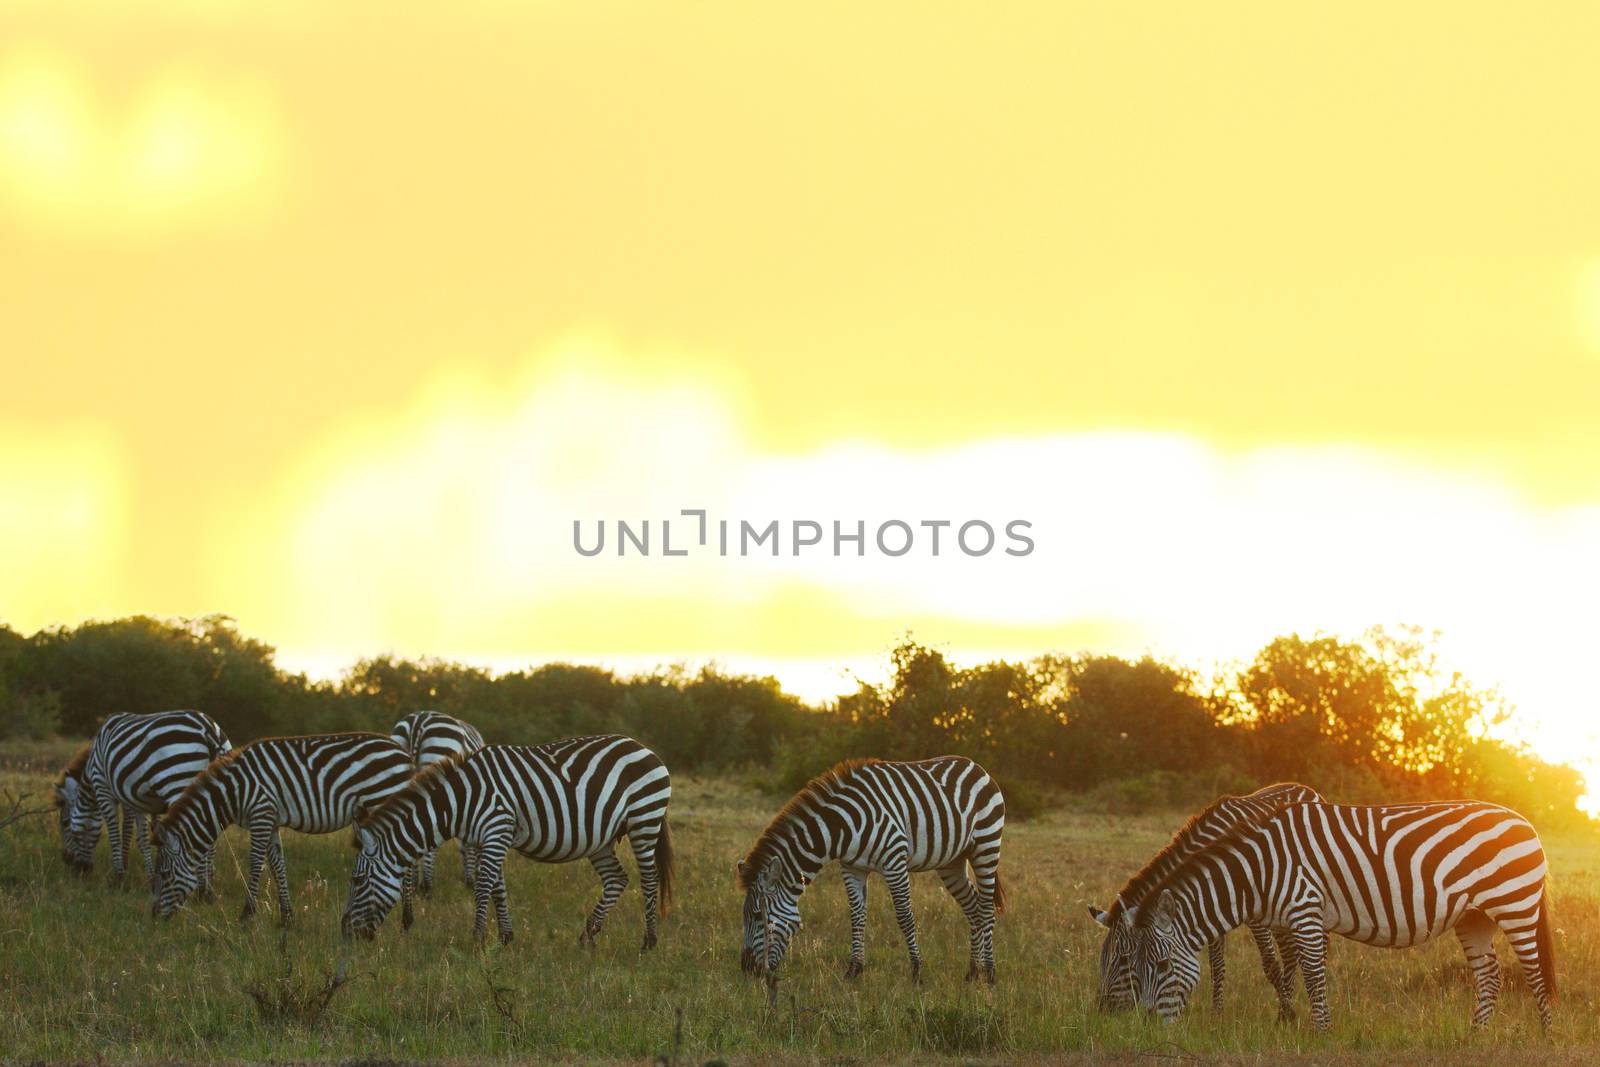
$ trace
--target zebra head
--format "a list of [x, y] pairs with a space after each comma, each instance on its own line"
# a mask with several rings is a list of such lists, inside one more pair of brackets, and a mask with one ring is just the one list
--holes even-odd
[[100, 824], [98, 810], [90, 803], [83, 790], [81, 779], [73, 774], [65, 774], [55, 789], [55, 801], [62, 840], [62, 855], [67, 865], [81, 873], [87, 873], [92, 867], [93, 852], [99, 836]]
[[1098, 1005], [1099, 1010], [1107, 1012], [1120, 1012], [1133, 1008], [1135, 1001], [1132, 979], [1132, 960], [1134, 949], [1134, 935], [1127, 908], [1120, 897], [1110, 910], [1101, 910], [1090, 904], [1088, 910], [1094, 921], [1107, 929], [1100, 951]]
[[785, 955], [789, 941], [800, 922], [798, 907], [799, 891], [780, 876], [781, 863], [773, 858], [758, 872], [750, 872], [745, 861], [740, 861], [737, 868], [739, 883], [746, 888], [743, 916], [744, 932], [740, 967], [750, 976], [773, 975]]
[[1200, 969], [1198, 953], [1182, 929], [1178, 912], [1170, 892], [1162, 889], [1153, 901], [1131, 910], [1129, 920], [1132, 931], [1131, 986], [1136, 1000], [1147, 1011], [1156, 1012], [1164, 1022], [1174, 1022], [1181, 1015], [1198, 980]]
[[199, 887], [201, 880], [200, 864], [181, 833], [157, 819], [151, 822], [151, 840], [155, 852], [154, 877], [152, 887], [152, 916], [165, 919], [171, 917]]
[[357, 853], [353, 868], [347, 902], [341, 921], [341, 929], [345, 937], [356, 935], [369, 940], [375, 937], [376, 930], [401, 896], [406, 867], [395, 854], [390, 842], [376, 833], [370, 827], [357, 824], [353, 843]]

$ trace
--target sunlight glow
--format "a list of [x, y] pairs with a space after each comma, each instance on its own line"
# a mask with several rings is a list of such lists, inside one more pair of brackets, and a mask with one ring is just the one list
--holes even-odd
[[[1376, 621], [1436, 625], [1477, 682], [1502, 685], [1543, 752], [1571, 759], [1574, 744], [1595, 752], [1581, 638], [1600, 589], [1592, 554], [1600, 539], [1600, 509], [1532, 510], [1503, 485], [1351, 447], [1282, 447], [1229, 454], [1184, 436], [1125, 432], [1065, 434], [911, 451], [861, 441], [796, 455], [770, 454], [751, 444], [732, 400], [711, 383], [646, 384], [609, 374], [604, 345], [571, 346], [508, 390], [456, 376], [425, 392], [412, 410], [315, 447], [212, 563], [218, 575], [260, 574], [244, 600], [263, 631], [297, 634], [297, 646], [358, 654], [385, 647], [483, 660], [569, 658], [640, 662], [716, 653], [730, 662], [791, 662], [780, 675], [814, 693], [821, 677], [907, 628], [959, 650], [1093, 647], [1136, 654], [1146, 649], [1207, 665], [1247, 657], [1269, 637], [1294, 630], [1357, 634]], [[571, 520], [672, 518], [685, 506], [750, 519], [1031, 519], [1039, 548], [1031, 557], [860, 559], [821, 551], [742, 558], [578, 557], [571, 547]]]
[[266, 93], [247, 80], [214, 78], [176, 67], [165, 68], [115, 111], [100, 106], [90, 76], [70, 59], [33, 49], [0, 57], [0, 210], [9, 205], [23, 221], [79, 228], [139, 226], [205, 213], [224, 204], [236, 207], [259, 198], [275, 180], [280, 139], [275, 112]]

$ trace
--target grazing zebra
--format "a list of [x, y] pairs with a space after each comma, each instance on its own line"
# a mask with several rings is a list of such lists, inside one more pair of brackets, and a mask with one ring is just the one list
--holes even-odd
[[658, 897], [662, 914], [671, 895], [673, 859], [667, 813], [671, 792], [669, 771], [654, 752], [629, 737], [610, 735], [558, 740], [534, 747], [491, 746], [429, 766], [414, 777], [409, 786], [357, 822], [355, 838], [357, 853], [342, 925], [346, 934], [371, 938], [404, 889], [405, 874], [422, 854], [450, 836], [474, 844], [477, 849], [475, 935], [485, 937], [489, 902], [494, 901], [500, 942], [512, 940], [503, 868], [507, 850], [512, 848], [537, 861], [556, 864], [586, 857], [602, 880], [602, 895], [580, 933], [579, 944], [590, 945], [629, 881], [615, 853], [616, 842], [627, 836], [637, 862], [644, 899], [645, 931], [642, 950], [656, 945]]
[[851, 914], [851, 951], [845, 977], [856, 978], [865, 967], [866, 880], [869, 873], [879, 872], [886, 881], [909, 953], [913, 980], [917, 981], [922, 963], [911, 906], [910, 873], [937, 869], [944, 885], [963, 910], [969, 924], [970, 958], [968, 981], [981, 973], [994, 984], [993, 932], [995, 915], [1004, 909], [998, 871], [1005, 803], [999, 786], [978, 763], [964, 757], [948, 756], [916, 762], [893, 763], [874, 759], [844, 761], [810, 781], [778, 813], [737, 867], [738, 885], [745, 892], [742, 967], [750, 975], [766, 974], [769, 1000], [776, 997], [777, 971], [800, 919], [797, 900], [827, 862], [839, 859]]
[[251, 840], [249, 872], [241, 920], [250, 918], [257, 909], [256, 892], [264, 864], [270, 861], [276, 882], [280, 919], [289, 922], [291, 909], [279, 828], [285, 826], [304, 833], [329, 833], [350, 824], [360, 805], [374, 803], [401, 789], [414, 772], [409, 754], [389, 737], [371, 732], [257, 739], [213, 761], [176, 800], [151, 830], [157, 857], [152, 911], [160, 917], [170, 917], [197, 887], [196, 859], [212, 850], [222, 831], [233, 821], [248, 829]]
[[[83, 746], [63, 772], [56, 789], [66, 862], [83, 872], [89, 871], [102, 824], [106, 827], [112, 854], [113, 884], [124, 884], [128, 842], [138, 842], [148, 875], [153, 877], [153, 862], [142, 834], [145, 817], [162, 812], [215, 757], [230, 750], [230, 743], [216, 722], [199, 711], [169, 711], [151, 714], [118, 713], [103, 720], [94, 738]], [[204, 857], [203, 887], [210, 893], [210, 853]]]
[[[464, 721], [437, 711], [418, 711], [405, 716], [394, 727], [391, 737], [411, 754], [414, 765], [418, 770], [456, 755], [471, 753], [484, 746], [483, 737], [477, 729]], [[435, 851], [430, 849], [420, 859], [417, 874], [419, 892], [426, 895], [432, 891]], [[474, 886], [472, 847], [462, 843], [461, 850], [464, 883], [469, 889]]]
[[[1128, 880], [1107, 910], [1089, 906], [1090, 916], [1107, 929], [1100, 953], [1100, 985], [1098, 1002], [1101, 1010], [1116, 1011], [1130, 1009], [1134, 1004], [1130, 963], [1132, 936], [1127, 912], [1144, 901], [1145, 895], [1180, 863], [1240, 825], [1260, 821], [1290, 803], [1322, 802], [1322, 797], [1310, 787], [1296, 783], [1280, 783], [1263, 788], [1247, 796], [1224, 796], [1189, 820], [1154, 858]], [[1283, 931], [1275, 935], [1262, 923], [1246, 922], [1260, 955], [1265, 975], [1278, 994], [1280, 1020], [1293, 1019], [1292, 987], [1295, 965], [1293, 943]], [[1213, 1010], [1222, 1008], [1225, 971], [1224, 943], [1220, 937], [1208, 946]]]
[[1474, 975], [1476, 1002], [1471, 1024], [1481, 1027], [1494, 1010], [1501, 980], [1492, 940], [1497, 927], [1507, 933], [1547, 1029], [1556, 988], [1544, 852], [1534, 828], [1523, 816], [1494, 804], [1462, 801], [1373, 807], [1300, 804], [1289, 806], [1258, 824], [1246, 824], [1179, 864], [1133, 910], [1133, 984], [1140, 1003], [1170, 1021], [1179, 1015], [1198, 976], [1197, 950], [1244, 922], [1260, 922], [1290, 931], [1318, 1030], [1331, 1025], [1324, 969], [1327, 932], [1381, 947], [1408, 947], [1454, 929]]

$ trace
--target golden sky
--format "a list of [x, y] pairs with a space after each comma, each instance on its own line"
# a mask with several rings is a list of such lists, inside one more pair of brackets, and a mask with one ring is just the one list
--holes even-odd
[[[1594, 614], [1600, 595], [1600, 152], [1594, 131], [1600, 10], [1593, 5], [1087, 5], [460, 3], [444, 9], [368, 1], [0, 0], [0, 618], [22, 629], [124, 613], [223, 613], [318, 670], [386, 648], [515, 663], [556, 657], [705, 658], [769, 667], [808, 693], [835, 689], [906, 630], [961, 655], [1089, 647], [1166, 653], [1198, 663], [1246, 654], [1277, 632], [1412, 622], [1444, 630], [1459, 665], [1524, 705], [1548, 747], [1592, 743]], [[697, 505], [753, 517], [1030, 517], [1041, 547], [1026, 561], [584, 561], [569, 550], [572, 517], [652, 517]]]

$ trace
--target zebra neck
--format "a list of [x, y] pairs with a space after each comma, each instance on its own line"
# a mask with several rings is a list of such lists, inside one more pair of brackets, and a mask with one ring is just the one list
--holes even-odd
[[214, 844], [224, 829], [237, 819], [237, 799], [230, 783], [214, 778], [197, 787], [202, 791], [179, 815], [176, 830], [187, 842], [201, 848], [207, 848]]
[[1234, 876], [1218, 879], [1208, 886], [1203, 879], [1191, 877], [1179, 885], [1172, 887], [1180, 912], [1189, 918], [1190, 922], [1184, 924], [1193, 947], [1199, 949], [1256, 916], [1256, 902], [1260, 896], [1251, 879]]
[[398, 856], [405, 862], [413, 862], [423, 854], [438, 847], [446, 839], [459, 836], [461, 832], [461, 807], [450, 790], [441, 788], [406, 797], [406, 809], [398, 812], [385, 829], [385, 833]]

